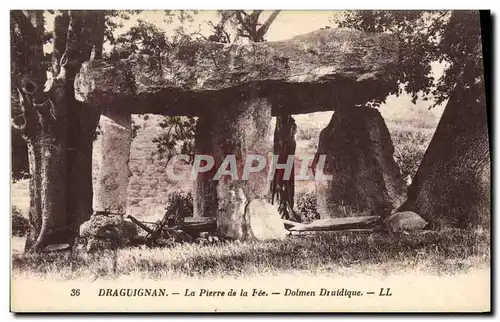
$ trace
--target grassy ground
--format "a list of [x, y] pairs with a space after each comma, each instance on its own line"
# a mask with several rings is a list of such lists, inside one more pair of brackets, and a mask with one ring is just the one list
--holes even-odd
[[464, 273], [471, 269], [489, 267], [490, 256], [489, 245], [489, 234], [484, 231], [445, 230], [424, 232], [413, 235], [401, 235], [350, 233], [333, 233], [311, 236], [290, 236], [284, 241], [229, 243], [211, 246], [183, 245], [169, 249], [128, 248], [119, 250], [116, 255], [112, 254], [89, 255], [84, 253], [42, 255], [22, 255], [22, 239], [15, 239], [12, 244], [13, 248], [12, 267], [14, 276], [38, 279], [43, 278], [69, 280], [100, 277], [115, 278], [126, 276], [141, 279], [171, 279], [187, 277], [201, 278], [240, 277], [262, 274], [273, 275], [292, 273], [303, 273], [319, 275], [334, 273], [339, 276], [346, 274], [380, 274], [385, 275], [404, 271], [423, 272], [436, 275]]

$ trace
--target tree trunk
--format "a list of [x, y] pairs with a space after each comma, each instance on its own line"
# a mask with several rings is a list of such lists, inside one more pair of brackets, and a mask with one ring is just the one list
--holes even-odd
[[[213, 180], [213, 177], [217, 169], [213, 167], [208, 171], [198, 173], [193, 185], [193, 207], [194, 217], [215, 217], [217, 210], [217, 181]], [[211, 127], [213, 123], [212, 117], [208, 115], [204, 115], [199, 117], [196, 127], [194, 151], [195, 149], [195, 155], [205, 155], [212, 156], [212, 139]], [[201, 168], [207, 164], [200, 164]]]
[[[294, 205], [294, 190], [295, 186], [294, 177], [294, 167], [293, 165], [290, 177], [288, 180], [283, 180], [284, 170], [277, 170], [271, 184], [271, 203], [274, 204], [275, 200], [278, 202], [278, 210], [282, 218], [293, 220], [295, 221], [300, 220], [295, 214], [293, 209]], [[286, 164], [289, 156], [291, 155], [295, 155], [296, 144], [295, 140], [296, 126], [295, 122], [292, 116], [288, 115], [286, 116], [278, 116], [276, 119], [276, 125], [274, 135], [274, 141], [273, 154], [278, 156], [278, 164]]]
[[67, 207], [66, 211], [67, 223], [72, 239], [78, 234], [80, 225], [91, 217], [93, 212], [92, 203], [93, 197], [92, 174], [92, 151], [95, 132], [101, 111], [95, 107], [82, 104], [74, 98], [74, 81], [82, 63], [90, 58], [93, 46], [97, 50], [97, 58], [102, 58], [101, 56], [104, 33], [104, 11], [71, 11], [68, 18], [63, 11], [61, 20], [67, 27], [69, 23], [70, 28], [66, 28], [67, 36], [63, 27], [60, 34], [67, 40], [59, 44], [65, 47], [65, 51], [68, 57], [67, 71], [63, 80], [64, 92], [64, 101], [68, 110], [66, 129], [67, 147], [66, 153], [67, 163]]
[[68, 223], [75, 236], [78, 231], [81, 224], [90, 218], [93, 212], [92, 204], [93, 198], [92, 169], [92, 151], [95, 132], [99, 119], [100, 114], [98, 110], [89, 106], [85, 106], [75, 101], [70, 106], [72, 114], [68, 116], [67, 138], [68, 142], [67, 157], [67, 205]]
[[66, 165], [66, 137], [65, 126], [66, 112], [64, 104], [55, 105], [53, 100], [46, 100], [40, 89], [33, 82], [19, 90], [25, 122], [20, 128], [27, 144], [30, 170], [30, 204], [29, 215], [31, 228], [25, 246], [25, 251], [40, 251], [49, 244], [66, 242], [67, 231], [66, 208]]
[[53, 32], [54, 44], [52, 67], [52, 78], [46, 83], [46, 72], [43, 61], [44, 20], [42, 11], [11, 11], [11, 36], [13, 35], [15, 50], [11, 51], [14, 75], [13, 86], [17, 87], [20, 100], [20, 108], [23, 120], [22, 124], [13, 123], [13, 127], [20, 131], [27, 144], [30, 170], [30, 206], [29, 215], [31, 228], [25, 246], [25, 252], [40, 251], [49, 244], [72, 243], [78, 231], [78, 226], [92, 211], [91, 161], [92, 139], [97, 122], [98, 112], [90, 107], [85, 107], [75, 101], [74, 94], [74, 78], [80, 67], [82, 62], [89, 59], [92, 43], [91, 38], [95, 38], [94, 45], [101, 48], [100, 40], [92, 34], [92, 29], [96, 23], [96, 17], [104, 17], [104, 11], [74, 11], [70, 12], [60, 11], [55, 15]]
[[30, 251], [35, 243], [40, 233], [42, 224], [41, 212], [41, 177], [39, 174], [41, 162], [40, 157], [40, 146], [30, 139], [26, 139], [28, 154], [29, 171], [30, 175], [29, 184], [29, 194], [30, 198], [29, 209], [29, 219], [30, 227], [25, 244], [25, 252]]
[[409, 210], [414, 211], [426, 220], [438, 226], [447, 225], [463, 228], [479, 225], [488, 226], [490, 222], [491, 199], [490, 195], [491, 183], [489, 141], [486, 109], [484, 105], [484, 89], [480, 86], [465, 87], [459, 85], [454, 89], [431, 141], [408, 192], [408, 200], [401, 206], [400, 211]]
[[34, 251], [39, 251], [44, 247], [52, 243], [62, 243], [67, 242], [68, 228], [66, 214], [66, 196], [67, 192], [66, 187], [67, 182], [65, 170], [67, 165], [66, 158], [66, 138], [63, 126], [65, 122], [62, 120], [60, 122], [50, 120], [50, 125], [42, 123], [44, 134], [39, 138], [41, 163], [40, 168], [41, 193], [42, 197], [41, 202], [41, 209], [42, 225], [37, 239], [34, 246]]

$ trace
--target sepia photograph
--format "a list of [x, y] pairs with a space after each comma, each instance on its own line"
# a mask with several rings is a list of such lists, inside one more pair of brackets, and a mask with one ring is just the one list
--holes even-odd
[[225, 312], [420, 313], [424, 312], [491, 313], [492, 184], [490, 150], [493, 129], [491, 83], [492, 13], [483, 10], [182, 10], [10, 10], [10, 311], [15, 313], [46, 312]]

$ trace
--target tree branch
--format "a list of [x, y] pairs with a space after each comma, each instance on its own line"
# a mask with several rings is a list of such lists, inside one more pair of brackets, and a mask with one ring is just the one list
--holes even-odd
[[101, 10], [96, 13], [96, 27], [94, 33], [93, 46], [94, 44], [94, 55], [95, 56], [90, 59], [102, 59], [103, 53], [103, 48], [105, 28], [105, 11]]
[[12, 127], [24, 135], [26, 134], [26, 129], [29, 125], [29, 111], [28, 109], [32, 108], [31, 102], [29, 101], [24, 92], [23, 89], [20, 88], [16, 86], [16, 90], [18, 94], [19, 98], [19, 105], [21, 113], [21, 118], [23, 119], [23, 123], [21, 124], [16, 124], [13, 119], [12, 122]]
[[245, 24], [245, 22], [242, 16], [242, 13], [246, 14], [245, 12], [241, 10], [237, 10], [235, 13], [235, 15], [237, 19], [241, 26], [244, 26]]
[[32, 24], [28, 17], [20, 10], [12, 10], [11, 12], [11, 16], [16, 23], [18, 25], [21, 32], [23, 34], [30, 36], [30, 37], [37, 36], [37, 31], [35, 27]]
[[[244, 11], [242, 10], [237, 10], [236, 13], [237, 20], [238, 20], [240, 25], [243, 30], [241, 30], [247, 33], [240, 32], [241, 35], [246, 37], [251, 38], [252, 36], [252, 30], [248, 23], [246, 19], [249, 19], [250, 16]], [[243, 14], [244, 14], [246, 18], [245, 20], [242, 15]]]
[[12, 128], [19, 132], [20, 134], [24, 135], [26, 130], [26, 121], [22, 122], [24, 123], [20, 125], [17, 124], [12, 120], [11, 124]]
[[264, 40], [264, 36], [267, 32], [270, 26], [274, 21], [280, 12], [282, 10], [275, 10], [269, 17], [259, 30], [258, 29], [256, 37], [257, 36], [260, 42]]
[[[70, 20], [67, 35], [66, 48], [66, 52], [68, 57], [69, 67], [74, 69], [78, 69], [79, 67], [81, 57], [81, 43], [80, 45], [83, 23], [83, 12], [78, 10], [70, 10], [69, 13]], [[74, 71], [71, 72], [76, 72], [76, 70]]]
[[58, 11], [54, 19], [53, 35], [54, 41], [53, 51], [52, 58], [52, 72], [54, 77], [59, 74], [60, 69], [60, 63], [62, 56], [66, 50], [67, 33], [69, 26], [69, 16], [67, 11]]
[[94, 42], [95, 34], [95, 30], [97, 19], [96, 21], [97, 15], [92, 11], [85, 11], [83, 14], [83, 21], [80, 42], [80, 55], [79, 59], [80, 63], [90, 60], [90, 58]]

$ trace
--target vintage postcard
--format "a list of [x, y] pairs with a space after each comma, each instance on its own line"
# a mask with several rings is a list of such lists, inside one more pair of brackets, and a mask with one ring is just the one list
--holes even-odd
[[490, 75], [491, 16], [489, 11], [445, 11], [134, 10], [10, 10], [11, 85], [11, 312], [490, 312], [491, 180], [490, 145], [491, 124]]

